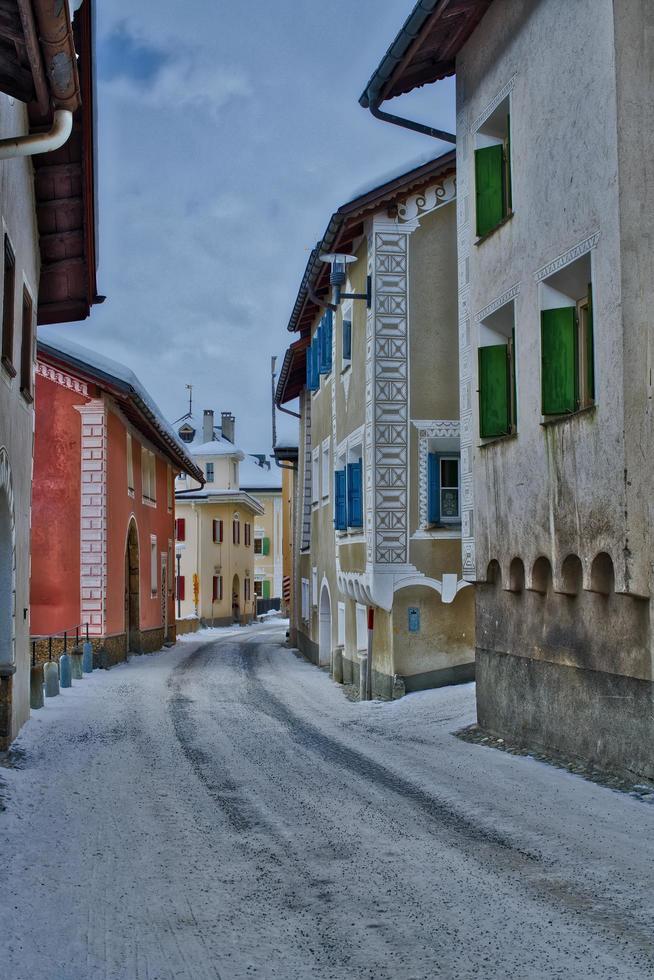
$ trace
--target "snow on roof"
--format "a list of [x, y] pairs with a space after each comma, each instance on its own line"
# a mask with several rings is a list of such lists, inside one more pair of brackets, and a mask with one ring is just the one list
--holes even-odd
[[38, 346], [45, 354], [49, 351], [63, 356], [73, 367], [75, 363], [82, 369], [90, 369], [93, 374], [106, 378], [109, 382], [113, 381], [131, 389], [154, 416], [158, 427], [172, 439], [182, 454], [188, 459], [188, 449], [168, 422], [154, 400], [131, 369], [120, 363], [97, 352], [73, 342], [59, 338], [44, 338], [41, 334], [38, 338]]
[[242, 488], [257, 490], [277, 490], [281, 492], [281, 472], [273, 460], [266, 456], [269, 467], [260, 467], [253, 455], [248, 454], [239, 466], [239, 483]]
[[367, 181], [359, 187], [355, 189], [347, 203], [350, 203], [367, 194], [384, 186], [385, 184], [409, 174], [414, 170], [438, 159], [441, 154], [435, 156], [433, 151], [423, 153], [403, 165]]
[[199, 444], [194, 442], [187, 444], [189, 450], [194, 456], [199, 455], [211, 455], [220, 456], [233, 455], [241, 459], [245, 458], [243, 451], [237, 446], [221, 436], [211, 441]]
[[252, 495], [243, 489], [210, 489], [206, 488], [195, 490], [176, 490], [175, 495], [176, 501], [211, 500], [218, 498], [247, 504], [256, 513], [263, 514], [264, 510], [263, 505]]

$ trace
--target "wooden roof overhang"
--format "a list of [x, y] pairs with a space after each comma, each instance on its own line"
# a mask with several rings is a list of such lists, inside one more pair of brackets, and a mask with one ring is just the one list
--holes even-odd
[[134, 387], [124, 380], [101, 370], [74, 356], [65, 354], [38, 340], [38, 359], [56, 368], [73, 374], [81, 380], [111, 395], [127, 419], [131, 422], [135, 429], [144, 435], [170, 462], [173, 466], [204, 485], [205, 479], [203, 472], [184, 451], [179, 443], [173, 437], [167, 425]]
[[[98, 296], [97, 285], [94, 112], [93, 17], [91, 0], [85, 0], [76, 13], [73, 27], [79, 77], [81, 101], [74, 114], [72, 134], [64, 145], [54, 152], [34, 156], [37, 221], [40, 239], [41, 265], [38, 310], [38, 324], [46, 324], [82, 320], [88, 316], [92, 305], [105, 299]], [[38, 105], [30, 105], [29, 111], [32, 129], [48, 128], [49, 120], [41, 114]]]
[[306, 350], [311, 342], [308, 334], [291, 344], [285, 353], [275, 393], [275, 404], [280, 405], [293, 400], [299, 396], [306, 382]]
[[359, 100], [361, 106], [376, 108], [386, 101], [425, 85], [455, 74], [456, 56], [480, 22], [493, 0], [419, 0], [373, 74]]
[[323, 237], [312, 251], [303, 276], [288, 326], [288, 331], [301, 333], [308, 338], [315, 320], [322, 312], [321, 301], [327, 304], [330, 288], [329, 279], [330, 267], [319, 259], [324, 252], [338, 252], [350, 254], [364, 232], [364, 222], [369, 215], [384, 209], [393, 215], [397, 214], [397, 207], [411, 195], [425, 189], [437, 178], [442, 178], [455, 171], [455, 151], [453, 150], [384, 183], [343, 205], [331, 217]]

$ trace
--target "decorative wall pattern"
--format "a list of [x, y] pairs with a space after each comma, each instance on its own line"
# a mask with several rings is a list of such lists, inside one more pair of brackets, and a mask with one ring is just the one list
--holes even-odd
[[106, 535], [106, 481], [107, 435], [105, 406], [102, 399], [94, 399], [86, 404], [75, 407], [81, 416], [82, 431], [81, 450], [81, 492], [80, 573], [81, 623], [89, 625], [89, 636], [100, 636], [104, 634], [106, 614], [107, 558]]
[[84, 396], [88, 396], [88, 389], [86, 383], [79, 380], [62, 371], [58, 370], [51, 366], [38, 361], [36, 369], [37, 374], [59, 385]]
[[599, 238], [599, 231], [593, 235], [562, 253], [549, 263], [534, 273], [534, 278], [538, 283], [543, 280], [588, 252], [597, 245]]

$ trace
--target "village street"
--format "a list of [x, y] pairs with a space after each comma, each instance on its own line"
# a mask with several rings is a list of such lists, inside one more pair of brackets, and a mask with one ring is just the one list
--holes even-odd
[[3, 943], [2, 980], [270, 978], [411, 978], [648, 977], [654, 972], [654, 807], [533, 760], [462, 742], [450, 734], [474, 720], [474, 686], [470, 685], [417, 694], [395, 703], [353, 704], [326, 675], [283, 648], [284, 628], [274, 623], [186, 639], [164, 654], [134, 658], [109, 672], [97, 671], [32, 715], [0, 772], [0, 818]]

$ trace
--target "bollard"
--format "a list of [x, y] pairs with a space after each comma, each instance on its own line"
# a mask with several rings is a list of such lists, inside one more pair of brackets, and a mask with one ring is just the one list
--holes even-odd
[[343, 646], [337, 646], [332, 653], [332, 677], [335, 682], [341, 684], [343, 683]]
[[93, 670], [93, 647], [90, 641], [86, 640], [83, 645], [82, 667], [83, 673], [91, 673]]
[[66, 652], [59, 657], [59, 668], [60, 688], [68, 688], [72, 687], [72, 677], [71, 658]]
[[83, 673], [82, 660], [83, 658], [81, 646], [75, 646], [71, 653], [72, 678], [78, 680], [83, 679]]
[[58, 666], [55, 661], [48, 661], [43, 665], [43, 669], [45, 692], [45, 697], [53, 697], [59, 695], [59, 685]]
[[34, 710], [42, 708], [44, 703], [44, 696], [43, 689], [44, 679], [43, 664], [35, 664], [31, 666], [30, 677], [30, 708]]

